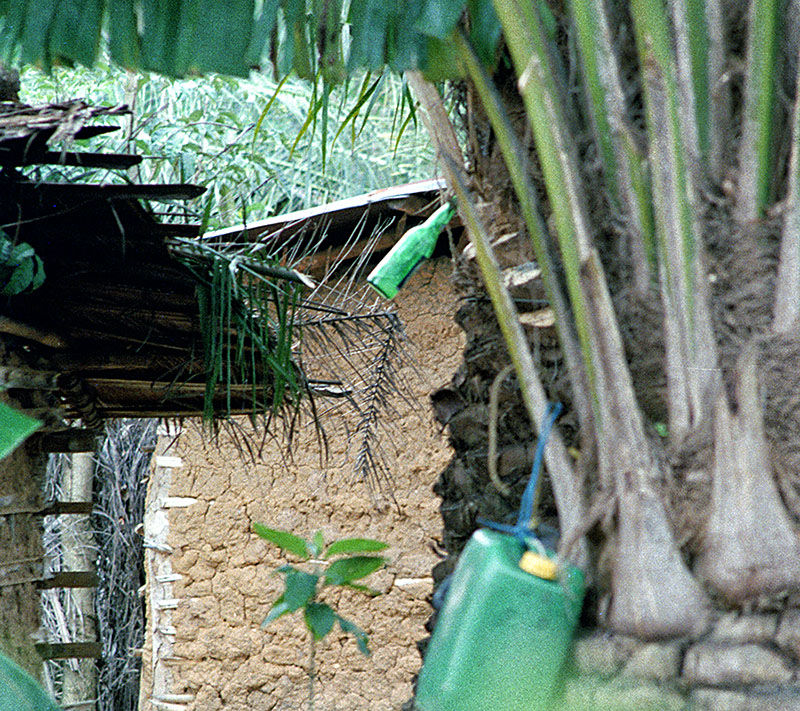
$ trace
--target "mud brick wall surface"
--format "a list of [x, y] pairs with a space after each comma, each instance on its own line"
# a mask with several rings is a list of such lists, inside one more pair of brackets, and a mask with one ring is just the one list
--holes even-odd
[[[0, 516], [0, 651], [22, 666], [35, 677], [41, 678], [42, 660], [34, 647], [35, 639], [30, 636], [37, 632], [40, 624], [40, 595], [33, 581], [42, 577], [43, 561], [42, 534], [42, 516], [30, 512]], [[20, 447], [0, 463], [0, 511], [39, 509], [42, 503], [42, 484], [46, 460], [40, 455], [30, 456], [24, 447]]]
[[[439, 560], [433, 549], [441, 537], [441, 520], [432, 485], [453, 454], [445, 435], [432, 419], [429, 394], [448, 382], [462, 357], [463, 335], [452, 318], [458, 304], [449, 282], [450, 262], [436, 259], [413, 276], [397, 298], [399, 312], [415, 352], [419, 374], [412, 377], [414, 408], [400, 401], [393, 433], [398, 452], [389, 460], [397, 502], [377, 511], [364, 484], [354, 479], [352, 462], [345, 459], [347, 446], [344, 428], [328, 427], [328, 462], [320, 462], [320, 447], [310, 426], [296, 435], [293, 460], [285, 459], [277, 445], [256, 465], [242, 457], [230, 439], [204, 443], [195, 427], [188, 425], [166, 455], [180, 457], [181, 466], [171, 470], [167, 514], [172, 575], [171, 594], [178, 603], [170, 612], [172, 690], [161, 694], [165, 702], [196, 711], [279, 711], [306, 707], [309, 639], [299, 615], [286, 616], [263, 630], [259, 626], [281, 588], [281, 578], [272, 572], [282, 560], [271, 546], [250, 532], [253, 520], [308, 536], [320, 528], [328, 540], [349, 536], [373, 537], [390, 543], [390, 566], [370, 579], [372, 585], [386, 594], [371, 600], [358, 594], [336, 593], [326, 598], [370, 635], [371, 658], [360, 655], [352, 638], [333, 633], [318, 646], [317, 711], [395, 711], [411, 696], [411, 681], [422, 663], [415, 643], [427, 636], [423, 625], [430, 615], [431, 569]], [[148, 701], [142, 711], [154, 711], [160, 707]], [[152, 681], [145, 674], [143, 700]]]

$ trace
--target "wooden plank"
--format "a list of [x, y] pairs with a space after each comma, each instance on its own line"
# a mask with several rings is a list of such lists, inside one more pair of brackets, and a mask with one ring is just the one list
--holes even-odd
[[91, 138], [100, 135], [120, 130], [120, 126], [99, 125], [94, 126], [83, 126], [73, 136], [74, 140], [82, 140]]
[[176, 598], [166, 598], [158, 600], [154, 602], [155, 606], [162, 610], [167, 609], [176, 609], [180, 603], [180, 599]]
[[[295, 233], [308, 224], [328, 220], [333, 224], [340, 222], [349, 224], [357, 222], [367, 209], [379, 208], [383, 203], [396, 211], [405, 199], [419, 198], [432, 202], [444, 188], [444, 181], [440, 179], [432, 179], [374, 191], [369, 193], [298, 211], [293, 212], [244, 225], [238, 225], [206, 233], [203, 238], [213, 241], [240, 241], [244, 233], [248, 240], [256, 241], [267, 235], [280, 231], [287, 233]], [[431, 210], [422, 213], [419, 217], [427, 217]]]
[[141, 163], [143, 158], [138, 155], [115, 153], [92, 153], [47, 151], [41, 154], [26, 156], [24, 165], [45, 164], [111, 169], [128, 169]]
[[46, 578], [36, 585], [40, 589], [69, 588], [93, 588], [98, 586], [99, 579], [96, 573], [92, 572], [63, 571], [54, 574]]
[[156, 234], [164, 236], [181, 237], [193, 238], [198, 236], [200, 231], [200, 226], [193, 224], [167, 223], [156, 222], [151, 227]]
[[97, 200], [108, 199], [136, 199], [153, 200], [194, 199], [205, 193], [206, 187], [188, 184], [153, 184], [131, 185], [100, 184], [60, 183], [35, 183], [36, 190], [46, 195], [49, 193], [61, 196], [67, 199]]
[[5, 516], [26, 514], [41, 515], [80, 514], [91, 514], [94, 505], [90, 502], [54, 502], [42, 507], [33, 506], [35, 505], [0, 508], [0, 517]]
[[40, 451], [48, 453], [77, 452], [93, 452], [97, 450], [99, 433], [95, 430], [76, 428], [71, 428], [59, 431], [36, 434], [30, 438], [30, 443]]
[[82, 514], [87, 515], [92, 513], [93, 509], [93, 502], [60, 502], [54, 502], [46, 507], [42, 512], [46, 515], [77, 514]]
[[155, 465], [159, 467], [168, 468], [179, 468], [183, 466], [183, 463], [181, 457], [177, 456], [160, 455], [155, 457]]
[[27, 340], [35, 341], [50, 348], [66, 348], [67, 344], [59, 335], [54, 333], [40, 330], [36, 328], [4, 316], [0, 316], [0, 333], [4, 333]]
[[88, 658], [100, 658], [102, 655], [102, 645], [98, 642], [73, 642], [69, 643], [38, 643], [34, 646], [41, 657], [46, 660], [53, 659]]
[[[165, 497], [163, 504], [163, 508], [186, 508], [196, 503], [198, 499], [191, 497]], [[160, 466], [167, 466], [163, 464], [157, 464]], [[163, 459], [162, 455], [159, 459]], [[178, 466], [182, 466], [182, 463]]]

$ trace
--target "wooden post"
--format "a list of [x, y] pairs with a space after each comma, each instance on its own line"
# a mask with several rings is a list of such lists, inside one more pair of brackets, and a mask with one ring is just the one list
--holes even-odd
[[[63, 561], [65, 571], [91, 571], [94, 567], [95, 557], [95, 543], [89, 515], [70, 514], [62, 517], [62, 529]], [[69, 589], [66, 594], [68, 601], [67, 614], [72, 644], [92, 646], [92, 652], [96, 652], [96, 618], [94, 608], [94, 589], [85, 587]], [[94, 658], [97, 654], [93, 653], [71, 665], [65, 667], [61, 705], [82, 704], [97, 697], [97, 670]], [[92, 501], [92, 485], [94, 470], [93, 454], [89, 453], [74, 453], [71, 459], [71, 466], [65, 469], [62, 485], [64, 496], [68, 501]]]
[[[164, 454], [172, 442], [167, 437], [160, 436], [151, 467], [152, 474], [148, 485], [144, 521], [144, 534], [146, 585], [145, 589], [147, 628], [142, 657], [143, 661], [139, 711], [158, 711], [178, 708], [174, 703], [164, 701], [173, 695], [174, 677], [170, 662], [173, 658], [174, 631], [172, 613], [182, 601], [173, 596], [173, 583], [182, 577], [172, 571], [171, 562], [172, 549], [167, 542], [169, 527], [168, 508], [190, 506], [195, 499], [169, 496], [174, 470], [183, 466], [181, 458]], [[165, 433], [160, 429], [159, 434]]]

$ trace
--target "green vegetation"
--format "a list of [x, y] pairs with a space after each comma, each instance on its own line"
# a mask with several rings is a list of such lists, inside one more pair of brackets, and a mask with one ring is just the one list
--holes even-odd
[[[81, 142], [81, 149], [139, 153], [145, 161], [127, 173], [58, 166], [26, 169], [33, 179], [196, 183], [209, 189], [193, 206], [182, 203], [154, 206], [162, 220], [199, 222], [208, 230], [244, 223], [432, 175], [434, 157], [425, 133], [417, 129], [413, 104], [404, 82], [387, 74], [366, 74], [349, 85], [325, 92], [326, 117], [337, 122], [339, 132], [328, 131], [323, 121], [307, 120], [321, 105], [317, 88], [296, 80], [277, 82], [260, 73], [246, 79], [216, 76], [179, 80], [125, 71], [102, 60], [93, 69], [56, 67], [48, 74], [30, 66], [23, 69], [21, 99], [33, 105], [79, 98], [98, 105], [130, 104], [134, 115], [121, 119], [121, 130]], [[297, 321], [314, 322], [316, 317], [294, 318], [309, 294], [263, 245], [212, 245], [207, 242], [176, 239], [169, 244], [172, 252], [196, 275], [206, 377], [204, 416], [208, 422], [231, 411], [232, 399], [246, 397], [253, 416], [297, 408], [308, 390], [295, 345], [301, 337]], [[219, 393], [226, 394], [224, 410], [219, 413]]]
[[32, 291], [40, 287], [46, 278], [43, 262], [28, 243], [13, 243], [7, 236], [4, 230], [0, 229], [0, 294], [9, 296]]
[[[773, 0], [741, 6], [716, 0], [666, 3], [661, 0], [573, 0], [567, 3], [512, 0], [417, 0], [393, 5], [371, 0], [321, 4], [313, 0], [233, 1], [229, 17], [197, 12], [204, 0], [149, 5], [139, 32], [124, 1], [109, 23], [112, 55], [116, 60], [176, 75], [216, 69], [237, 74], [268, 55], [278, 78], [293, 73], [313, 81], [312, 100], [295, 136], [316, 123], [326, 136], [333, 84], [387, 66], [405, 74], [422, 102], [439, 159], [476, 247], [479, 265], [515, 363], [531, 422], [542, 426], [548, 381], [531, 354], [514, 304], [505, 288], [492, 245], [508, 228], [530, 236], [555, 315], [581, 438], [581, 463], [572, 462], [556, 432], [545, 455], [565, 541], [581, 542], [592, 525], [604, 520], [602, 555], [579, 544], [580, 562], [614, 561], [601, 591], [609, 603], [605, 624], [619, 632], [646, 638], [702, 634], [710, 626], [712, 597], [743, 608], [766, 596], [780, 598], [800, 588], [798, 408], [785, 394], [800, 391], [800, 344], [797, 333], [800, 310], [800, 87], [796, 63], [800, 16]], [[77, 37], [54, 2], [36, 3], [40, 11], [26, 13], [24, 1], [0, 2], [3, 39], [0, 56], [47, 64], [56, 60], [93, 62], [106, 3], [97, 3], [85, 19], [87, 33]], [[471, 166], [469, 174], [439, 92], [428, 80], [465, 77]], [[685, 497], [692, 466], [702, 466], [704, 508]], [[489, 159], [495, 135], [508, 174]], [[652, 423], [664, 423], [669, 442], [652, 436]], [[222, 36], [236, 37], [229, 56], [222, 56]], [[509, 176], [518, 200], [506, 199]], [[177, 35], [163, 32], [172, 21]]]
[[388, 548], [388, 544], [376, 540], [359, 538], [345, 538], [325, 544], [322, 532], [318, 530], [309, 541], [286, 531], [272, 529], [255, 522], [252, 529], [259, 536], [307, 564], [308, 571], [286, 563], [276, 570], [284, 576], [285, 591], [273, 604], [262, 624], [262, 628], [286, 614], [302, 611], [305, 623], [310, 635], [309, 684], [309, 709], [314, 709], [315, 657], [316, 643], [326, 637], [337, 622], [342, 632], [353, 635], [362, 654], [370, 655], [367, 634], [352, 622], [342, 617], [329, 604], [319, 601], [325, 588], [346, 587], [374, 596], [380, 593], [358, 582], [386, 565], [385, 557], [363, 554], [380, 552]]
[[[388, 74], [364, 75], [328, 94], [329, 121], [342, 129], [338, 134], [305, 119], [313, 113], [317, 101], [315, 88], [295, 79], [278, 83], [262, 73], [244, 80], [218, 75], [176, 81], [148, 73], [129, 73], [103, 61], [93, 68], [55, 68], [48, 74], [29, 66], [21, 74], [21, 100], [33, 104], [84, 98], [93, 105], [129, 104], [134, 110], [133, 119], [123, 121], [122, 131], [97, 137], [81, 145], [110, 152], [134, 151], [145, 158], [129, 177], [138, 182], [192, 182], [209, 188], [193, 216], [198, 221], [207, 210], [207, 229], [222, 228], [363, 193], [374, 189], [430, 177], [434, 171], [432, 150], [426, 134], [418, 127], [404, 82]], [[86, 177], [85, 169], [47, 168], [62, 177]], [[103, 180], [124, 179], [109, 173], [101, 173]]]

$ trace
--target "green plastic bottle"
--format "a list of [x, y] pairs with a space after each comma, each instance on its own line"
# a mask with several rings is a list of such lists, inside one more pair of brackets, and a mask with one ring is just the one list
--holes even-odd
[[578, 620], [584, 595], [584, 576], [578, 568], [568, 566], [557, 574], [551, 554], [543, 556], [530, 552], [513, 536], [481, 528], [472, 535], [460, 557], [426, 654], [417, 689], [416, 703], [421, 711], [544, 711], [550, 708]]
[[400, 288], [422, 262], [433, 254], [439, 235], [455, 213], [455, 204], [449, 201], [436, 210], [425, 222], [407, 231], [368, 276], [367, 281], [375, 290], [387, 299], [394, 298]]

